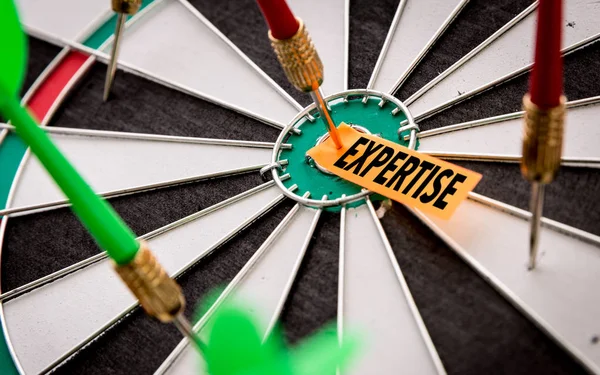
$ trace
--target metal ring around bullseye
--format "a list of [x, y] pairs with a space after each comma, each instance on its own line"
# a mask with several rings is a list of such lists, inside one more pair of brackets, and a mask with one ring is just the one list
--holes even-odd
[[400, 138], [402, 132], [404, 132], [408, 130], [416, 130], [418, 133], [420, 130], [418, 124], [410, 124], [409, 122], [409, 124], [402, 126], [398, 129], [398, 134]]
[[260, 169], [259, 173], [264, 180], [266, 180], [266, 173], [274, 169], [277, 169], [281, 171], [283, 170], [283, 166], [287, 164], [287, 160], [283, 160], [272, 163], [270, 163]]
[[[381, 99], [394, 104], [397, 108], [403, 112], [406, 117], [406, 121], [411, 128], [408, 148], [415, 150], [417, 135], [417, 131], [418, 127], [406, 105], [396, 98], [388, 94], [372, 90], [358, 89], [339, 92], [324, 98], [327, 103], [332, 102], [338, 98], [345, 102], [349, 96], [362, 96], [365, 103], [371, 97]], [[364, 189], [360, 192], [349, 196], [344, 196], [331, 200], [318, 200], [301, 197], [288, 190], [282, 183], [276, 167], [271, 170], [273, 180], [285, 196], [293, 200], [306, 206], [323, 208], [342, 205], [362, 199], [371, 194], [371, 191]], [[278, 159], [284, 139], [292, 129], [296, 123], [304, 117], [310, 116], [310, 113], [316, 110], [316, 105], [312, 103], [299, 113], [281, 132], [274, 146], [272, 156], [271, 163], [277, 163]], [[300, 124], [295, 128], [300, 128]], [[394, 114], [399, 112], [397, 110]]]

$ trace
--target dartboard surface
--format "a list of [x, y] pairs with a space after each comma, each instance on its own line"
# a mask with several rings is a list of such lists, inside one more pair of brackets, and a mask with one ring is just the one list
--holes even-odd
[[[19, 0], [18, 4], [29, 39], [29, 56], [24, 101], [95, 189], [104, 195], [139, 237], [145, 238], [182, 287], [187, 300], [186, 315], [192, 316], [197, 303], [218, 286], [247, 297], [265, 317], [265, 327], [278, 317], [281, 330], [292, 346], [332, 321], [342, 331], [356, 329], [364, 333], [364, 354], [351, 367], [349, 374], [449, 373], [454, 374], [519, 373], [569, 374], [600, 372], [600, 305], [594, 288], [600, 281], [600, 43], [600, 4], [581, 0], [566, 0], [564, 28], [565, 95], [570, 102], [564, 160], [558, 179], [547, 188], [539, 269], [526, 270], [529, 186], [520, 174], [521, 104], [527, 85], [533, 45], [534, 3], [524, 0], [472, 1], [444, 0], [290, 0], [290, 5], [309, 29], [325, 65], [324, 88], [335, 116], [402, 144], [409, 133], [397, 134], [403, 120], [411, 113], [419, 127], [417, 150], [435, 155], [484, 175], [480, 183], [450, 221], [442, 221], [395, 203], [390, 206], [374, 198], [323, 209], [305, 206], [283, 195], [282, 187], [299, 197], [334, 200], [361, 190], [321, 172], [304, 158], [304, 148], [312, 146], [326, 129], [308, 119], [310, 98], [289, 85], [267, 39], [267, 28], [254, 1], [146, 0], [141, 11], [128, 21], [111, 99], [102, 101], [106, 61], [115, 24], [109, 1]], [[3, 349], [2, 373], [199, 373], [202, 369], [195, 351], [182, 345], [180, 332], [145, 315], [115, 276], [96, 244], [63, 201], [62, 195], [11, 130], [3, 130], [0, 139], [0, 208], [4, 208], [0, 230]], [[284, 126], [294, 124], [303, 132], [282, 134], [282, 152], [272, 153]], [[283, 183], [279, 186], [261, 169], [270, 164]], [[407, 111], [391, 115], [397, 105], [407, 105]]]

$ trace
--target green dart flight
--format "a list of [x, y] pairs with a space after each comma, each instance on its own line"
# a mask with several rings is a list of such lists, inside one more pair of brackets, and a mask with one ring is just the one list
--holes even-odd
[[202, 350], [208, 373], [212, 375], [311, 375], [315, 374], [332, 375], [336, 374], [336, 369], [344, 369], [357, 350], [356, 340], [350, 336], [345, 337], [343, 345], [339, 345], [335, 327], [326, 327], [313, 336], [307, 339], [297, 347], [292, 349], [287, 348], [280, 333], [276, 329], [264, 343], [261, 336], [261, 330], [254, 316], [247, 312], [252, 310], [240, 304], [224, 302], [215, 311], [213, 316], [208, 320], [206, 328], [207, 338]]

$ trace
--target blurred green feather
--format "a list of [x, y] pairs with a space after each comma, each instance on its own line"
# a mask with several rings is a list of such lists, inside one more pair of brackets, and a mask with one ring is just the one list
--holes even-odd
[[[343, 345], [339, 345], [335, 326], [328, 326], [292, 349], [287, 348], [279, 329], [274, 329], [267, 340], [263, 341], [261, 334], [262, 330], [256, 319], [246, 306], [226, 301], [220, 304], [207, 321], [201, 336], [206, 339], [206, 346], [203, 354], [207, 371], [211, 375], [335, 375], [337, 367], [344, 368], [356, 354], [358, 341], [353, 337], [345, 336]], [[213, 293], [209, 301], [215, 302]], [[205, 303], [201, 311], [207, 312]]]

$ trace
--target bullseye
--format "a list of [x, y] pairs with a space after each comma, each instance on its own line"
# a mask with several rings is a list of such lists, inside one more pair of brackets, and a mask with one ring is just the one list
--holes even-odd
[[[329, 133], [323, 135], [323, 121], [312, 104], [298, 114], [281, 133], [274, 148], [272, 165], [282, 165], [281, 169], [271, 169], [274, 179], [285, 195], [308, 206], [317, 207], [326, 207], [330, 210], [337, 211], [345, 204], [352, 208], [364, 204], [363, 197], [371, 193], [359, 186], [326, 172], [312, 161], [306, 159], [306, 152], [316, 144], [325, 141]], [[416, 133], [418, 128], [406, 106], [396, 98], [386, 94], [368, 90], [352, 90], [331, 95], [325, 99], [330, 108], [332, 118], [336, 124], [343, 122], [353, 125], [358, 130], [368, 134], [375, 134], [383, 138], [410, 148], [416, 149], [417, 145]], [[308, 191], [313, 198], [327, 196], [326, 200], [311, 199], [303, 197]], [[281, 150], [282, 143], [291, 144], [293, 148], [286, 150]], [[294, 184], [298, 187], [293, 193], [289, 190]], [[289, 178], [284, 181], [281, 177], [289, 173]]]

